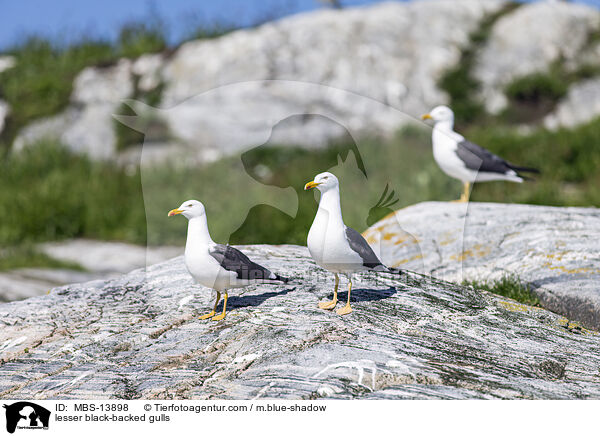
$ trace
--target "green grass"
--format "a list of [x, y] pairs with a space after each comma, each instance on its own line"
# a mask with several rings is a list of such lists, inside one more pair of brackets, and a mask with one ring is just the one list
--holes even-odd
[[536, 296], [532, 294], [527, 285], [522, 282], [517, 276], [511, 275], [507, 275], [496, 281], [464, 281], [462, 285], [471, 286], [476, 289], [483, 290], [512, 299], [521, 303], [532, 306], [539, 306], [539, 300]]
[[[450, 105], [454, 111], [458, 128], [464, 129], [476, 124], [492, 126], [501, 125], [536, 123], [553, 110], [560, 99], [566, 95], [571, 84], [600, 75], [600, 63], [593, 58], [571, 71], [567, 69], [564, 59], [559, 59], [550, 66], [547, 71], [533, 73], [515, 79], [505, 87], [505, 94], [509, 100], [509, 105], [498, 117], [487, 114], [478, 95], [481, 85], [472, 73], [479, 50], [488, 40], [494, 25], [498, 19], [519, 7], [520, 3], [510, 2], [496, 12], [484, 18], [477, 29], [470, 34], [468, 43], [462, 48], [461, 57], [456, 66], [446, 71], [441, 77], [438, 84], [450, 96]], [[600, 31], [593, 31], [588, 35], [582, 51], [592, 47], [600, 38]]]
[[[43, 143], [17, 154], [9, 154], [0, 161], [0, 209], [8, 211], [0, 222], [0, 246], [82, 237], [146, 243], [146, 233], [150, 244], [183, 243], [186, 231], [185, 219], [167, 218], [166, 212], [190, 198], [199, 199], [206, 204], [211, 231], [216, 241], [242, 243], [304, 243], [317, 206], [314, 192], [303, 192], [303, 186], [319, 172], [333, 168], [342, 180], [343, 207], [347, 223], [363, 231], [374, 218], [390, 213], [393, 209], [379, 208], [373, 209], [388, 184], [399, 200], [393, 207], [400, 207], [428, 199], [452, 198], [454, 189], [460, 187], [438, 171], [432, 160], [427, 130], [407, 129], [395, 141], [383, 142], [372, 140], [359, 143], [358, 147], [367, 165], [367, 179], [358, 168], [354, 153], [343, 152], [344, 148], [309, 151], [298, 148], [267, 147], [253, 150], [241, 157], [226, 158], [205, 166], [177, 167], [163, 166], [130, 173], [109, 163], [93, 162], [62, 149], [57, 144]], [[260, 177], [255, 173], [259, 165], [270, 169], [269, 177]]]
[[[169, 127], [166, 122], [158, 116], [158, 112], [146, 111], [136, 114], [129, 105], [124, 103], [116, 110], [116, 114], [130, 116], [138, 116], [137, 121], [139, 125], [139, 130], [129, 127], [116, 119], [112, 120], [116, 138], [116, 149], [121, 152], [132, 146], [137, 146], [147, 142], [167, 142], [172, 136]], [[156, 107], [161, 103], [163, 90], [165, 85], [162, 81], [154, 89], [147, 91], [141, 91], [138, 86], [140, 77], [134, 75], [134, 93], [131, 97], [131, 100], [140, 101], [149, 106]]]
[[522, 135], [515, 131], [504, 127], [476, 127], [469, 129], [468, 135], [472, 140], [517, 164], [538, 167], [542, 173], [535, 176], [535, 181], [521, 184], [496, 182], [475, 184], [471, 199], [475, 201], [486, 201], [511, 202], [560, 206], [600, 206], [600, 193], [597, 188], [600, 183], [600, 174], [597, 170], [600, 164], [600, 148], [591, 145], [600, 143], [600, 118], [572, 129], [563, 128], [553, 132], [540, 128], [527, 135]]
[[[167, 218], [166, 212], [193, 197], [205, 203], [213, 238], [219, 242], [246, 243], [283, 243], [304, 244], [317, 207], [315, 191], [303, 191], [303, 185], [321, 171], [330, 170], [340, 177], [343, 213], [347, 224], [362, 231], [378, 219], [399, 208], [427, 200], [449, 200], [458, 198], [461, 188], [460, 182], [445, 176], [432, 159], [430, 130], [422, 127], [404, 128], [391, 140], [365, 139], [355, 144], [342, 141], [320, 151], [292, 147], [262, 146], [236, 157], [228, 157], [204, 166], [163, 166], [132, 171], [103, 162], [93, 162], [65, 151], [56, 144], [44, 143], [18, 154], [8, 154], [0, 162], [0, 208], [6, 212], [0, 222], [0, 247], [77, 237], [83, 237], [155, 244], [181, 244], [185, 241], [186, 223], [182, 217]], [[495, 182], [475, 184], [471, 200], [574, 206], [600, 206], [600, 173], [600, 149], [589, 145], [600, 143], [600, 119], [574, 129], [563, 129], [553, 132], [542, 129], [525, 136], [502, 127], [469, 129], [469, 135], [474, 141], [521, 165], [539, 165], [542, 172], [536, 181], [523, 183]], [[399, 200], [391, 207], [376, 207], [387, 186], [387, 195], [395, 191], [390, 201]], [[357, 153], [362, 157], [367, 177], [360, 170]]]
[[396, 139], [386, 142], [373, 139], [361, 141], [355, 146], [365, 162], [366, 178], [360, 170], [355, 154], [347, 143], [341, 142], [322, 150], [309, 150], [291, 147], [263, 146], [250, 151], [239, 157], [227, 158], [199, 168], [157, 168], [142, 170], [142, 178], [148, 225], [149, 243], [180, 243], [184, 241], [186, 225], [183, 219], [176, 218], [166, 219], [166, 212], [185, 200], [194, 198], [204, 202], [207, 210], [209, 226], [214, 239], [223, 242], [228, 240], [233, 243], [304, 244], [317, 207], [314, 191], [303, 191], [304, 184], [320, 172], [331, 170], [341, 178], [342, 207], [346, 223], [360, 231], [365, 230], [374, 220], [392, 212], [390, 208], [375, 207], [388, 184], [388, 193], [393, 190], [398, 201], [393, 208], [405, 206], [428, 199], [451, 199], [453, 188], [461, 189], [440, 172], [432, 161], [428, 129], [405, 129]]
[[116, 57], [135, 58], [143, 54], [159, 52], [164, 51], [167, 47], [165, 31], [160, 21], [154, 20], [149, 23], [141, 22], [132, 22], [125, 25], [121, 28], [118, 38], [113, 50]]
[[0, 210], [4, 211], [0, 226], [0, 246], [6, 246], [84, 236], [93, 238], [124, 240], [141, 243], [145, 242], [146, 234], [142, 193], [139, 181], [139, 173], [129, 174], [106, 162], [92, 162], [84, 157], [73, 155], [57, 144], [42, 143], [18, 154], [11, 154], [0, 160]]
[[506, 94], [508, 98], [519, 101], [530, 101], [533, 103], [537, 103], [544, 99], [556, 102], [562, 98], [567, 94], [568, 84], [562, 79], [559, 74], [540, 73], [537, 73], [522, 77], [512, 82], [506, 89]]

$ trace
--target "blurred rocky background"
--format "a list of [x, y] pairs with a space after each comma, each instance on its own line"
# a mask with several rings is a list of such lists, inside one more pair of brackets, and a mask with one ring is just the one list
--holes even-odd
[[317, 204], [313, 195], [302, 192], [302, 185], [317, 173], [332, 168], [342, 181], [343, 208], [347, 224], [362, 231], [396, 209], [427, 200], [456, 199], [461, 185], [442, 174], [431, 158], [430, 128], [417, 119], [435, 104], [450, 104], [456, 112], [458, 129], [474, 141], [512, 161], [542, 169], [537, 181], [519, 185], [498, 182], [476, 185], [471, 200], [545, 205], [596, 207], [600, 202], [600, 9], [592, 3], [545, 1], [520, 3], [492, 0], [418, 0], [407, 2], [342, 3], [339, 9], [316, 1], [304, 12], [296, 14], [292, 3], [253, 22], [233, 19], [199, 24], [174, 42], [160, 16], [124, 24], [114, 39], [86, 36], [65, 42], [46, 37], [25, 35], [1, 49], [0, 72], [0, 300], [12, 300], [39, 294], [58, 284], [109, 277], [181, 254], [187, 225], [181, 220], [166, 218], [166, 212], [190, 197], [206, 202], [212, 235], [218, 242], [303, 244]]

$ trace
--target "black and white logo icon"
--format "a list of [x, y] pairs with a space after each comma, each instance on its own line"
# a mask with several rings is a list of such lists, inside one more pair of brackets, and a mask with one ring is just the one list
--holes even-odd
[[34, 403], [22, 401], [23, 402], [17, 402], [10, 405], [4, 405], [6, 416], [6, 429], [10, 434], [14, 433], [16, 429], [48, 429], [51, 412], [45, 408]]

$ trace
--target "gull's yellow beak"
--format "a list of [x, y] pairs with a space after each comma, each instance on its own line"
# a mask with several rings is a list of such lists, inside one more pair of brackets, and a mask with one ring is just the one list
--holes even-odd
[[305, 190], [311, 189], [321, 184], [313, 181], [309, 181], [311, 182], [306, 183], [304, 187], [304, 191]]
[[428, 113], [421, 116], [422, 121], [423, 120], [432, 119], [432, 116]]
[[174, 209], [170, 211], [169, 211], [168, 215], [169, 217], [177, 215], [183, 213], [183, 211], [179, 209]]

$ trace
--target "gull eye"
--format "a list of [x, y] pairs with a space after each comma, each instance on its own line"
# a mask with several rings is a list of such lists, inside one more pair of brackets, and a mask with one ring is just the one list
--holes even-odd
[[193, 205], [194, 204], [189, 204], [185, 207], [191, 208]]

